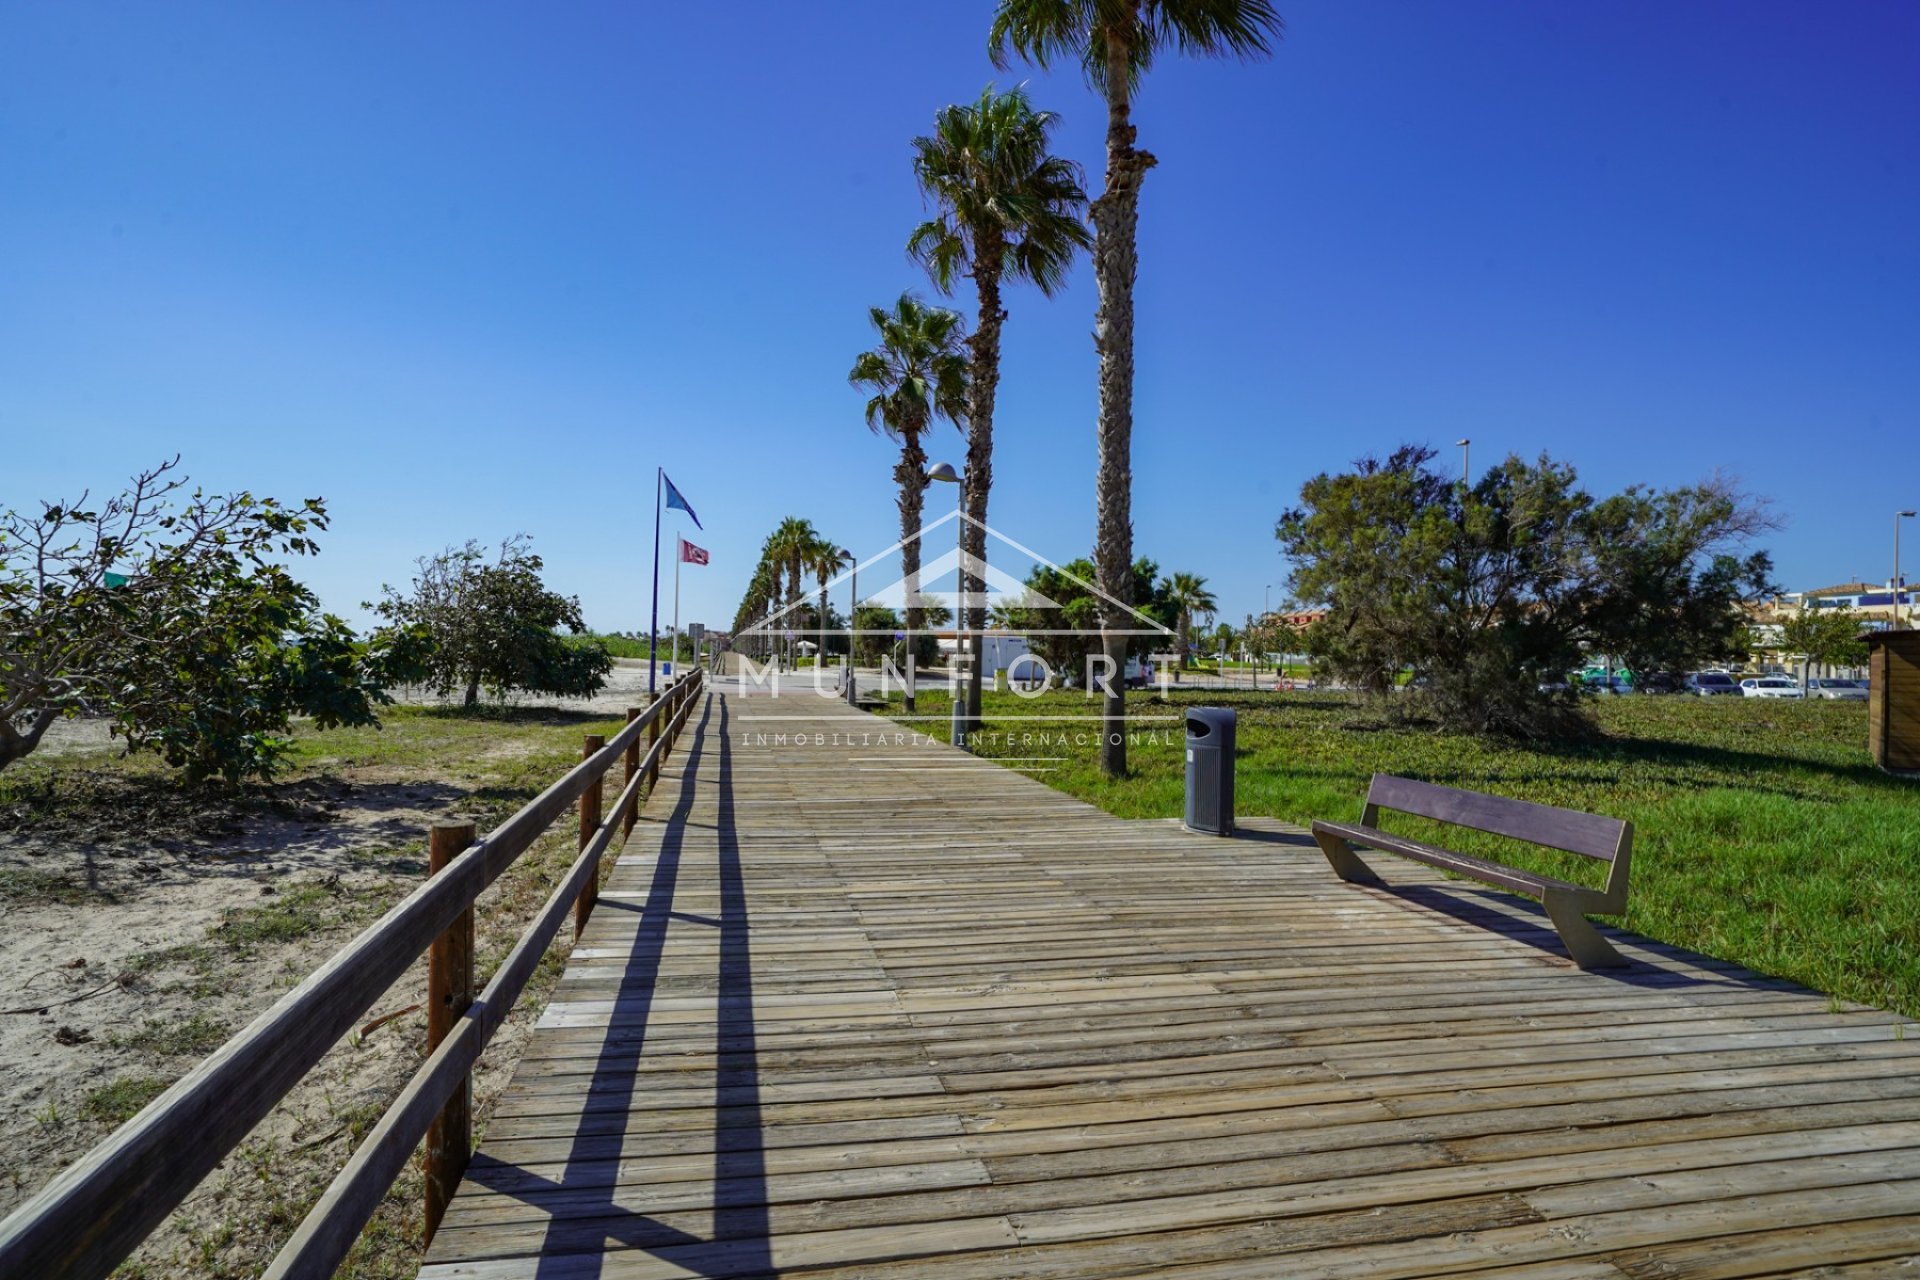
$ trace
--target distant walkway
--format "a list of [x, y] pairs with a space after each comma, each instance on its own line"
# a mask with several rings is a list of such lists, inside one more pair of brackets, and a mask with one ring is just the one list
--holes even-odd
[[1681, 1276], [1920, 1275], [1893, 1263], [1920, 1255], [1920, 1034], [1899, 1039], [1885, 1014], [1830, 1011], [1828, 998], [1627, 935], [1609, 934], [1639, 965], [1616, 973], [1574, 971], [1535, 905], [1394, 863], [1381, 893], [1338, 883], [1306, 837], [1269, 822], [1233, 841], [1190, 835], [1168, 822], [1122, 822], [1011, 771], [940, 746], [895, 742], [899, 726], [815, 699], [718, 695], [696, 712], [504, 1097], [421, 1274], [440, 1280], [773, 1276], [926, 1280], [1494, 1276], [1586, 1280]]

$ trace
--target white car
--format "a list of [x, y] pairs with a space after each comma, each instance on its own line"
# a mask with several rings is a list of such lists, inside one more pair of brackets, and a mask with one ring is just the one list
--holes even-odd
[[1740, 687], [1744, 697], [1799, 699], [1805, 696], [1796, 681], [1780, 677], [1761, 677], [1740, 680]]
[[1811, 698], [1833, 700], [1866, 700], [1870, 691], [1862, 682], [1833, 678], [1816, 678], [1809, 680], [1808, 694]]

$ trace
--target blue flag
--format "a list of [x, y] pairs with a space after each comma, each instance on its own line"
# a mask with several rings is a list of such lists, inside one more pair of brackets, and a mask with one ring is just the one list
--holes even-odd
[[666, 507], [671, 508], [677, 508], [686, 512], [698, 528], [705, 530], [693, 509], [676, 488], [670, 478], [664, 477], [666, 493]]

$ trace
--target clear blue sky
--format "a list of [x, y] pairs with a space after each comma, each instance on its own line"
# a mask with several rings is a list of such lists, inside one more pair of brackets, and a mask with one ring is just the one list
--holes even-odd
[[[984, 52], [990, 2], [756, 3], [728, 8], [622, 4], [11, 4], [0, 10], [0, 504], [99, 489], [176, 450], [206, 486], [329, 499], [336, 525], [303, 576], [344, 613], [445, 543], [525, 531], [601, 628], [644, 626], [654, 465], [664, 464], [706, 520], [713, 567], [688, 573], [684, 617], [726, 625], [764, 532], [792, 512], [864, 553], [893, 538], [892, 446], [866, 432], [844, 372], [868, 339], [864, 309], [924, 284], [901, 251], [921, 207], [908, 170], [908, 138], [991, 80], [1030, 79], [1038, 102], [1065, 114], [1059, 146], [1099, 180], [1101, 108], [1074, 73], [996, 75]], [[1135, 452], [1136, 545], [1164, 566], [1207, 574], [1236, 621], [1284, 574], [1270, 528], [1305, 476], [1403, 441], [1473, 439], [1475, 464], [1543, 449], [1576, 464], [1591, 487], [1690, 482], [1723, 467], [1777, 500], [1791, 524], [1771, 543], [1788, 586], [1888, 575], [1893, 509], [1920, 504], [1920, 9], [1907, 3], [1284, 3], [1289, 30], [1274, 59], [1254, 65], [1164, 62], [1137, 103], [1142, 144], [1158, 154], [1142, 210]], [[992, 522], [1058, 560], [1092, 544], [1095, 398], [1092, 274], [1083, 262], [1062, 297], [1011, 294]]]

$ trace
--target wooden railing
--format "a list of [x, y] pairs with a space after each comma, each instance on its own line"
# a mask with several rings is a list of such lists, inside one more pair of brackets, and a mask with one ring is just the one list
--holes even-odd
[[[470, 1152], [470, 1069], [506, 1017], [571, 909], [579, 932], [597, 896], [598, 864], [617, 831], [631, 830], [642, 792], [657, 782], [660, 764], [695, 705], [705, 682], [697, 668], [642, 710], [629, 711], [627, 725], [608, 742], [590, 737], [583, 762], [477, 843], [471, 825], [443, 825], [433, 832], [431, 878], [236, 1036], [0, 1224], [0, 1277], [91, 1279], [107, 1276], [430, 948], [430, 1054], [265, 1272], [274, 1280], [330, 1277], [420, 1143], [427, 1137], [428, 1236], [462, 1177]], [[471, 996], [473, 904], [482, 892], [577, 801], [581, 812], [580, 855], [481, 993]], [[624, 757], [625, 788], [604, 820], [600, 812], [602, 779]]]

